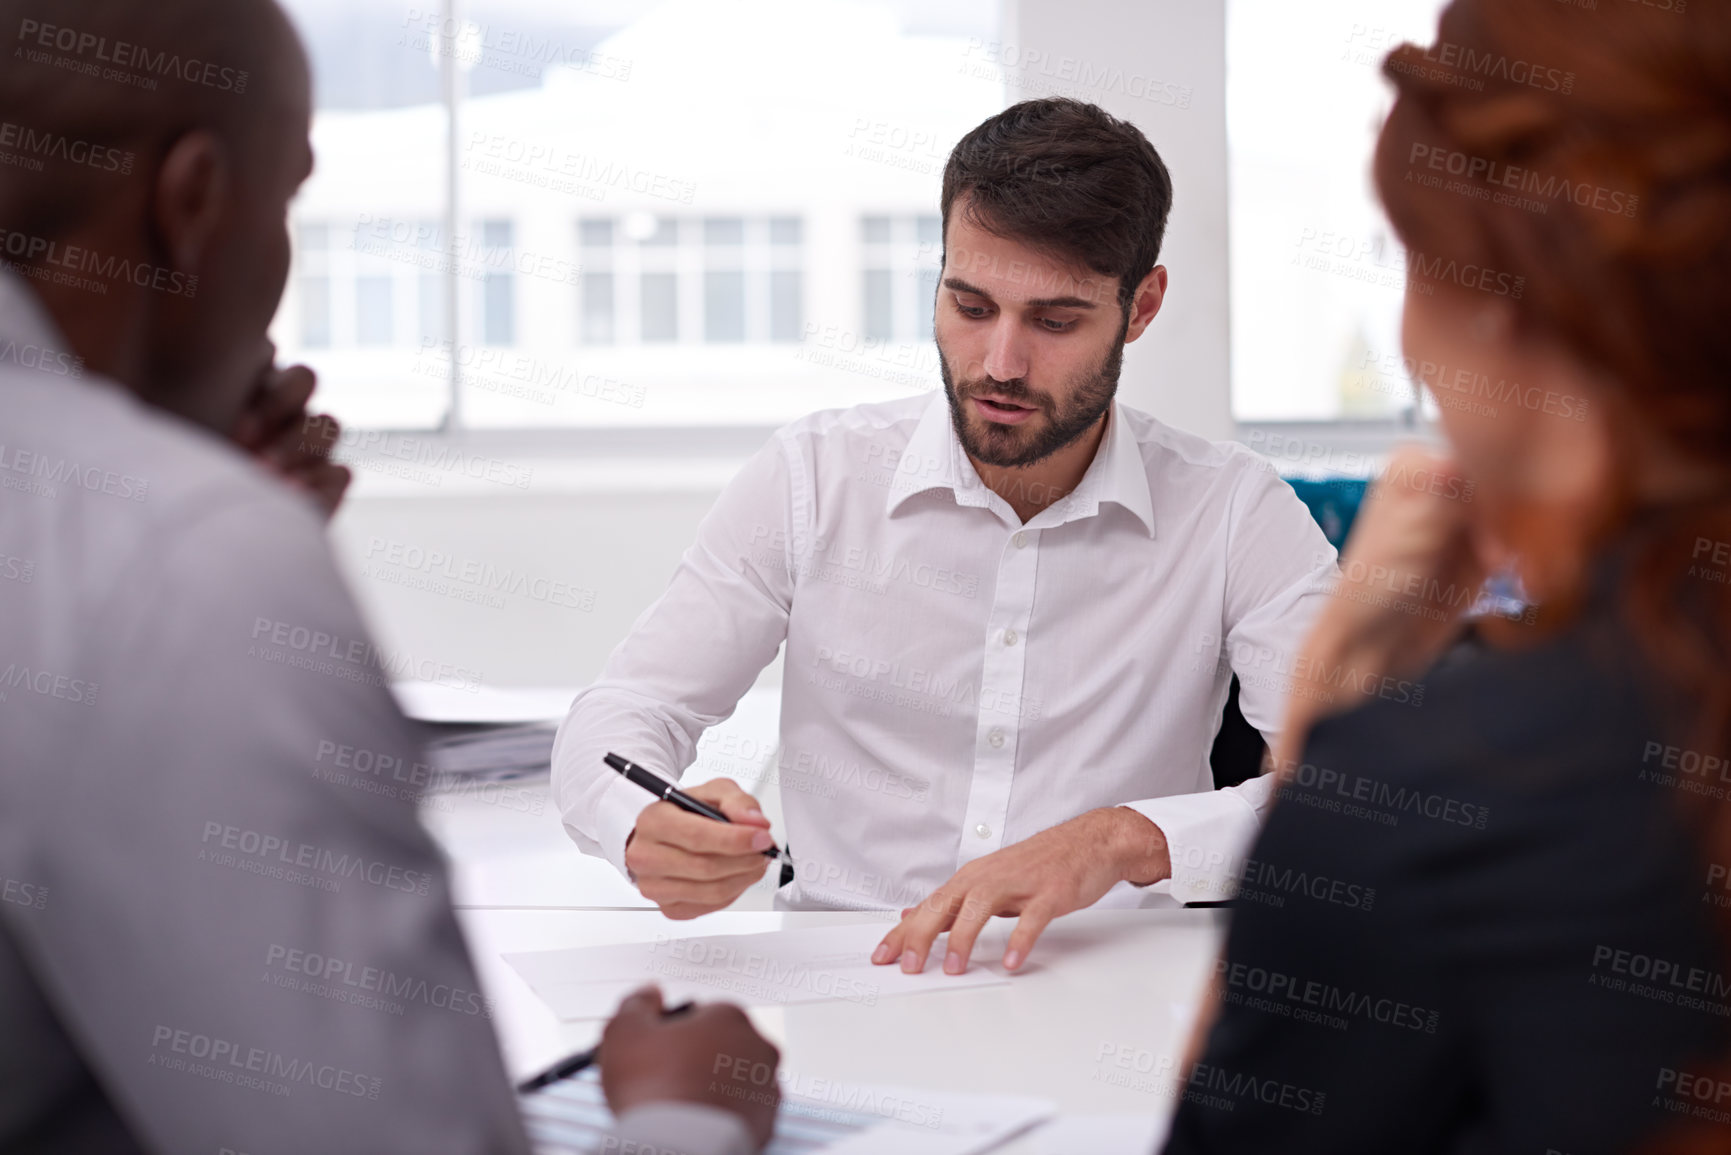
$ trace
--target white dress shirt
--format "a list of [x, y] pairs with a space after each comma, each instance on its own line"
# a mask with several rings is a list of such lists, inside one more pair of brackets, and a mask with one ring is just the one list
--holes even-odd
[[1023, 524], [1004, 498], [986, 488], [962, 449], [941, 393], [813, 414], [779, 430], [721, 494], [664, 593], [611, 656], [598, 681], [576, 697], [554, 748], [554, 789], [566, 826], [580, 847], [623, 868], [624, 842], [652, 797], [602, 764], [611, 750], [675, 779], [692, 763], [701, 733], [724, 719], [785, 642], [778, 778], [797, 880], [777, 897], [788, 906], [894, 909], [914, 904], [967, 863], [1097, 807], [1126, 804], [1158, 824], [1171, 844], [1174, 896], [1183, 901], [1226, 898], [1272, 790], [1266, 778], [1215, 791], [1208, 759], [1234, 669], [1240, 674], [1242, 712], [1272, 743], [1296, 653], [1335, 574], [1335, 553], [1290, 487], [1247, 447], [1203, 440], [1122, 405], [1113, 407], [1101, 446], [1077, 488]]

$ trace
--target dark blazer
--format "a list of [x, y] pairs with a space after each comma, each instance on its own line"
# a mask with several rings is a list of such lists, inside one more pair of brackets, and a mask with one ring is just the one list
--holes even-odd
[[1589, 1153], [1631, 1151], [1669, 1121], [1731, 1117], [1731, 1075], [1712, 1061], [1726, 1054], [1731, 991], [1717, 903], [1731, 904], [1725, 871], [1703, 861], [1685, 827], [1687, 794], [1731, 797], [1731, 770], [1703, 772], [1678, 727], [1667, 722], [1656, 680], [1601, 598], [1579, 626], [1525, 651], [1462, 650], [1424, 676], [1422, 706], [1383, 700], [1316, 725], [1295, 780], [1284, 788], [1248, 864], [1217, 981], [1221, 1010], [1200, 1064], [1187, 1077], [1166, 1153], [1203, 1153]]

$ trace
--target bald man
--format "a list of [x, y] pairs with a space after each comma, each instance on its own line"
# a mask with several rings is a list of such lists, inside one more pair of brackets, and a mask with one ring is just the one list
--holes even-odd
[[[0, 1150], [71, 1152], [520, 1152], [528, 1149], [480, 990], [448, 902], [448, 875], [408, 801], [356, 788], [330, 772], [332, 750], [379, 765], [417, 766], [420, 736], [395, 708], [364, 626], [335, 569], [321, 530], [349, 479], [327, 456], [335, 425], [306, 417], [311, 373], [274, 370], [266, 333], [289, 270], [286, 206], [311, 169], [307, 62], [287, 21], [269, 0], [0, 0], [0, 32], [11, 42], [0, 84], [0, 664]], [[773, 1063], [776, 1055], [736, 1009], [714, 1007], [664, 1022], [653, 994], [633, 999], [605, 1035], [606, 1092], [619, 1117], [616, 1149], [738, 1154], [761, 1146], [771, 1127], [774, 1099], [714, 1078], [717, 1054]]]

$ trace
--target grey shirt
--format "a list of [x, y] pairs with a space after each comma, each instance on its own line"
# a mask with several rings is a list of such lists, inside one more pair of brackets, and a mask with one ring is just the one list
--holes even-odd
[[[0, 1150], [71, 1152], [519, 1152], [528, 1150], [489, 1015], [450, 906], [447, 871], [405, 796], [368, 789], [368, 777], [335, 766], [417, 767], [421, 738], [387, 692], [393, 667], [414, 659], [376, 648], [335, 568], [315, 510], [228, 445], [83, 371], [23, 281], [0, 272]], [[741, 1121], [719, 1110], [660, 1106], [621, 1121], [698, 1155], [749, 1150]]]

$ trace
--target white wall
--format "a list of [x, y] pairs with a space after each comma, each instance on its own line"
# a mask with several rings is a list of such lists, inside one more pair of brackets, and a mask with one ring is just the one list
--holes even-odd
[[1006, 0], [1005, 39], [997, 54], [1008, 70], [1011, 101], [1053, 94], [1087, 100], [1140, 127], [1169, 166], [1176, 190], [1162, 263], [1170, 270], [1170, 292], [1162, 313], [1148, 333], [1127, 352], [1120, 397], [1176, 426], [1219, 440], [1235, 436], [1229, 394], [1228, 197], [1225, 110], [1225, 0]]
[[[558, 685], [590, 682], [633, 620], [664, 586], [713, 496], [712, 492], [609, 494], [603, 501], [586, 495], [437, 496], [360, 499], [348, 504], [332, 530], [342, 565], [382, 646], [476, 673], [484, 685]], [[494, 574], [522, 574], [538, 593], [497, 593], [490, 580], [462, 581], [439, 575], [460, 573], [473, 564], [495, 566]], [[412, 549], [449, 556], [457, 568], [416, 559]], [[402, 582], [428, 578], [443, 585], [435, 590], [409, 588]], [[392, 564], [392, 550], [400, 546], [405, 563]], [[567, 598], [555, 582], [582, 593]]]
[[686, 451], [651, 460], [616, 433], [573, 434], [571, 444], [516, 444], [471, 437], [453, 443], [467, 460], [506, 461], [524, 488], [445, 474], [392, 472], [389, 459], [351, 458], [357, 481], [330, 531], [339, 561], [388, 660], [402, 655], [457, 668], [487, 686], [581, 685], [590, 681], [642, 611], [661, 593], [722, 486], [764, 439], [752, 430], [686, 436]]

